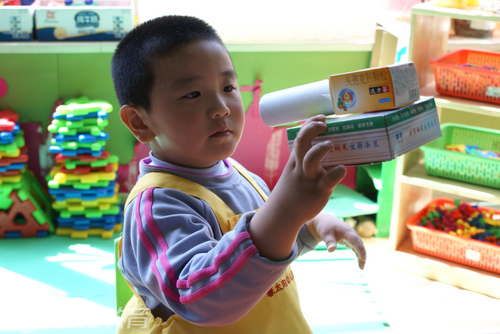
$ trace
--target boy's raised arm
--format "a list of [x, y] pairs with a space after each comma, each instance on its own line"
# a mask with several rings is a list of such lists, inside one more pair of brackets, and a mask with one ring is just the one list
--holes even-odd
[[296, 139], [289, 159], [278, 182], [272, 192], [268, 200], [259, 210], [250, 222], [249, 230], [253, 241], [259, 251], [260, 255], [276, 261], [283, 260], [290, 256], [300, 228], [319, 214], [329, 199], [335, 187], [345, 176], [346, 171], [343, 166], [338, 166], [331, 169], [325, 169], [321, 164], [322, 159], [332, 146], [331, 141], [326, 141], [313, 146], [311, 141], [326, 129], [325, 115], [318, 115], [310, 118], [305, 122]]

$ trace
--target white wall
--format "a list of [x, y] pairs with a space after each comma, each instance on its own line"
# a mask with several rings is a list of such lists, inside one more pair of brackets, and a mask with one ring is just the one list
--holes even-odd
[[407, 7], [408, 3], [416, 0], [319, 0], [297, 1], [265, 0], [250, 0], [246, 1], [236, 0], [223, 1], [217, 0], [136, 0], [137, 15], [140, 22], [166, 14], [177, 14], [197, 16], [205, 20], [215, 28], [226, 43], [304, 42], [331, 43], [339, 42], [344, 43], [367, 42], [373, 41], [376, 21], [388, 16], [394, 17], [401, 14], [395, 12]]

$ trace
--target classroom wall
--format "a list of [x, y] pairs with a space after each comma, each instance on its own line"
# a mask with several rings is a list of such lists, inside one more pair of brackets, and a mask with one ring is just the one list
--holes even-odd
[[[85, 95], [91, 99], [101, 99], [113, 104], [114, 111], [109, 115], [109, 125], [105, 130], [111, 136], [106, 146], [107, 151], [118, 156], [120, 164], [127, 164], [132, 158], [136, 140], [122, 124], [118, 114], [119, 107], [114, 93], [110, 71], [111, 52], [77, 54], [70, 53], [54, 54], [0, 54], [0, 75], [8, 84], [8, 93], [0, 99], [0, 110], [12, 109], [20, 115], [19, 123], [32, 122], [41, 123], [45, 130], [49, 122], [53, 104], [60, 99], [64, 100]], [[328, 75], [357, 70], [369, 67], [371, 51], [299, 50], [294, 51], [244, 50], [233, 49], [229, 45], [229, 50], [237, 72], [240, 85], [251, 86], [258, 79], [262, 80], [262, 94], [282, 89], [325, 79]], [[251, 93], [241, 93], [246, 107], [252, 99]]]

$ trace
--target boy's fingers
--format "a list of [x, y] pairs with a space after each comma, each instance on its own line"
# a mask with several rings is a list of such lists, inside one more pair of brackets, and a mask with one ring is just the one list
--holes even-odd
[[356, 234], [355, 237], [349, 237], [346, 235], [350, 240], [345, 239], [345, 238], [340, 241], [339, 242], [339, 243], [344, 245], [352, 250], [356, 253], [358, 260], [358, 265], [360, 269], [364, 269], [364, 268], [366, 261], [367, 255], [366, 250], [362, 241], [360, 237]]
[[329, 252], [334, 252], [337, 248], [337, 242], [335, 238], [331, 236], [327, 237], [326, 237], [324, 241], [326, 245], [328, 253]]
[[311, 177], [315, 177], [318, 170], [318, 167], [325, 156], [331, 149], [333, 145], [331, 141], [324, 141], [316, 144], [306, 152], [303, 161], [303, 168], [305, 175]]
[[298, 159], [301, 161], [312, 146], [312, 142], [320, 133], [324, 132], [326, 128], [326, 124], [324, 123], [325, 117], [324, 115], [319, 115], [309, 119], [304, 124], [298, 134], [294, 142], [294, 146], [293, 148]]
[[323, 178], [323, 182], [325, 183], [326, 187], [332, 188], [336, 186], [339, 182], [340, 183], [345, 176], [347, 172], [346, 168], [342, 165], [341, 165], [331, 168]]

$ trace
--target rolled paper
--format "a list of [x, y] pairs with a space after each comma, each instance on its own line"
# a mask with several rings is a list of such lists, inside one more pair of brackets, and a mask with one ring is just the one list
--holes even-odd
[[329, 83], [328, 79], [294, 87], [265, 94], [260, 98], [259, 108], [262, 120], [267, 126], [271, 127], [298, 122], [307, 119], [312, 116], [320, 114], [330, 115], [335, 113], [331, 99]]

